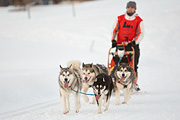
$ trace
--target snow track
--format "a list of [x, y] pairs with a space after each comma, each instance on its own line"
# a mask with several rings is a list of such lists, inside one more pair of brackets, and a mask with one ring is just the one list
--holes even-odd
[[1, 119], [10, 118], [23, 115], [24, 114], [26, 114], [33, 111], [38, 111], [36, 110], [47, 108], [51, 106], [54, 106], [59, 104], [59, 99], [57, 100], [48, 101], [36, 104], [35, 104], [28, 106], [27, 106], [23, 108], [13, 110], [5, 112], [0, 113], [0, 117]]

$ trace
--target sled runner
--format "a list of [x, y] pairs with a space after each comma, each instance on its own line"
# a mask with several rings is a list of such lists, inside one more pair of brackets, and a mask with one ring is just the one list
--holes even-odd
[[[123, 43], [125, 44], [117, 44], [117, 47], [114, 48], [110, 48], [108, 54], [108, 61], [107, 66], [109, 73], [110, 76], [112, 72], [116, 66], [118, 66], [119, 63], [124, 62], [129, 63], [129, 64], [134, 70], [134, 71], [136, 74], [135, 69], [135, 65], [134, 67], [135, 62], [134, 64], [135, 56], [134, 58], [135, 52], [134, 47], [131, 47], [131, 50], [127, 50], [125, 49], [127, 45], [128, 44]], [[135, 79], [134, 85], [136, 85], [137, 81], [137, 78], [135, 73]], [[114, 61], [117, 57], [118, 60]], [[119, 54], [121, 51], [121, 55]]]

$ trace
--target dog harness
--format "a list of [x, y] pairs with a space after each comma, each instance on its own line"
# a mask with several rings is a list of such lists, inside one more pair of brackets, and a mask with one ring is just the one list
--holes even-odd
[[83, 75], [91, 77], [87, 80], [83, 80], [83, 83], [88, 83], [88, 81], [92, 78], [97, 78], [95, 76], [91, 76], [87, 74], [83, 74]]
[[118, 80], [113, 82], [114, 85], [116, 82], [117, 82], [124, 86], [123, 88], [125, 88], [123, 89], [127, 88], [128, 84], [132, 83], [129, 81], [124, 84], [119, 80], [121, 79]]

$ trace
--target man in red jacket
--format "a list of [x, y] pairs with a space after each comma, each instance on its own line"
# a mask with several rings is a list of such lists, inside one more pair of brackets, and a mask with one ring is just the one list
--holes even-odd
[[[129, 1], [127, 4], [126, 8], [127, 10], [125, 14], [118, 16], [117, 24], [116, 25], [113, 31], [112, 42], [112, 47], [116, 47], [117, 45], [117, 43], [124, 43], [128, 44], [125, 48], [126, 51], [130, 51], [132, 46], [135, 50], [135, 57], [134, 61], [135, 65], [134, 66], [136, 74], [136, 76], [138, 76], [138, 72], [137, 72], [140, 53], [139, 45], [141, 41], [143, 38], [144, 34], [143, 21], [136, 13], [136, 3], [133, 1]], [[140, 89], [138, 85], [136, 83], [135, 90], [139, 91]], [[131, 58], [131, 56], [127, 57], [130, 58]], [[130, 61], [130, 60], [131, 59], [127, 60]]]

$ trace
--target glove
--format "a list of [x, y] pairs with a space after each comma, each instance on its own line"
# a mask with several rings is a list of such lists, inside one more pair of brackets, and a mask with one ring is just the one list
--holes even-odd
[[127, 44], [129, 45], [126, 45], [130, 47], [135, 46], [135, 41], [133, 41]]
[[112, 48], [117, 46], [117, 44], [115, 40], [112, 40]]

